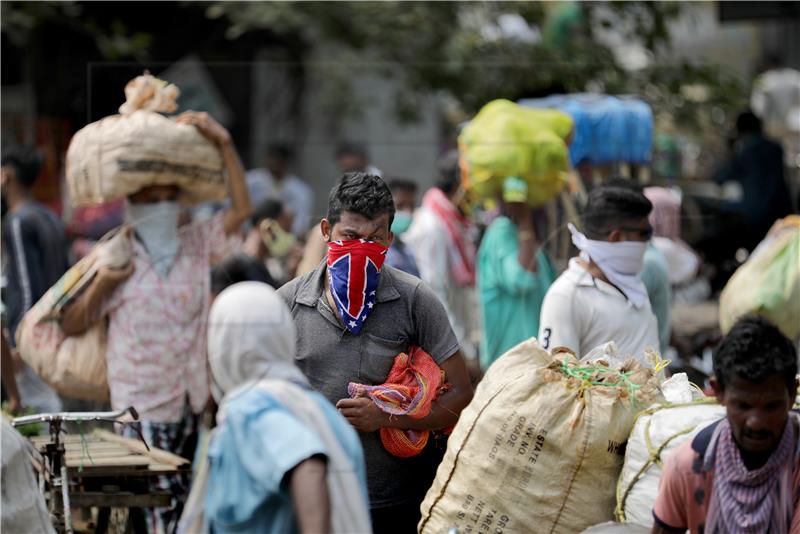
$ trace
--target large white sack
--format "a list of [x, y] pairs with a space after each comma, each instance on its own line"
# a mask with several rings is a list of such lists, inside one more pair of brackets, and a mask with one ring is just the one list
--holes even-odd
[[658, 492], [659, 481], [663, 470], [663, 465], [673, 450], [686, 441], [691, 439], [702, 429], [725, 416], [725, 409], [712, 398], [707, 398], [686, 403], [656, 405], [640, 413], [637, 418], [628, 441], [623, 468], [617, 486], [617, 508], [615, 513], [617, 521], [636, 523], [651, 528], [653, 523], [652, 511]]

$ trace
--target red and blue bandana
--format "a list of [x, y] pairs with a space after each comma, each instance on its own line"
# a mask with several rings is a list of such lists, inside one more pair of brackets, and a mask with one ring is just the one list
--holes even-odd
[[385, 260], [388, 247], [378, 243], [359, 239], [360, 240], [333, 241], [328, 244], [327, 269], [334, 302], [340, 317], [347, 330], [355, 334], [359, 333], [375, 304], [380, 271]]

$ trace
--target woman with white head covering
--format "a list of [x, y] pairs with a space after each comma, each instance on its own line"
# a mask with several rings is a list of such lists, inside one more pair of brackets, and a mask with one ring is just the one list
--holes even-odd
[[203, 529], [219, 533], [337, 532], [344, 533], [370, 532], [363, 453], [356, 432], [326, 399], [311, 389], [304, 375], [294, 364], [296, 331], [290, 312], [285, 303], [270, 286], [258, 282], [242, 282], [222, 291], [211, 308], [208, 331], [208, 355], [212, 378], [212, 392], [220, 407], [208, 454], [209, 466], [206, 480], [198, 475], [198, 482], [206, 484], [203, 503], [196, 497], [182, 520], [182, 529], [187, 532], [197, 525], [197, 512], [204, 513]]

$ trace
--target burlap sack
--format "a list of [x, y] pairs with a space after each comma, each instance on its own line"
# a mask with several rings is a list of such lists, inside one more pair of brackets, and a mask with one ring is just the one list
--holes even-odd
[[645, 408], [656, 395], [654, 372], [637, 373], [637, 362], [628, 363], [630, 374], [648, 378], [644, 381], [617, 387], [597, 385], [599, 373], [588, 381], [569, 376], [562, 369], [574, 369], [577, 363], [573, 355], [562, 353], [551, 356], [533, 338], [512, 349], [495, 362], [479, 385], [473, 400], [463, 412], [449, 440], [445, 457], [421, 507], [420, 533], [440, 534], [454, 527], [460, 532], [505, 532], [572, 533], [613, 518], [615, 496], [614, 489], [622, 464], [624, 449], [637, 409]]
[[715, 421], [725, 417], [725, 409], [712, 398], [681, 404], [665, 404], [653, 406], [638, 415], [627, 445], [624, 464], [617, 486], [617, 505], [615, 516], [618, 521], [636, 523], [651, 529], [653, 522], [652, 510], [658, 493], [659, 480], [663, 471], [663, 464], [673, 450], [686, 441], [691, 439], [701, 430]]
[[177, 185], [181, 190], [181, 201], [189, 203], [224, 199], [226, 191], [222, 158], [218, 148], [191, 125], [177, 124], [174, 119], [161, 115], [158, 111], [172, 111], [175, 107], [174, 100], [178, 93], [177, 88], [146, 75], [131, 81], [126, 88], [127, 101], [120, 109], [121, 114], [108, 117], [84, 127], [73, 136], [67, 153], [66, 180], [70, 199], [73, 205], [107, 202], [119, 199], [151, 185]]
[[124, 227], [115, 230], [104, 236], [88, 255], [75, 265], [25, 314], [16, 332], [16, 343], [21, 358], [38, 375], [59, 394], [83, 400], [104, 401], [109, 399], [106, 368], [107, 325], [105, 317], [80, 336], [65, 336], [59, 322], [62, 309], [86, 287], [94, 277], [101, 266], [120, 268], [126, 265], [132, 257], [132, 251], [129, 234]]

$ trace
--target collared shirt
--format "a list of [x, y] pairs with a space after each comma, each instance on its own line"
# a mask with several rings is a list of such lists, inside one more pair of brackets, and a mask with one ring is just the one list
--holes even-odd
[[656, 318], [651, 309], [649, 301], [640, 309], [633, 307], [623, 293], [612, 285], [592, 276], [574, 257], [569, 263], [568, 269], [555, 281], [546, 294], [541, 310], [539, 340], [545, 350], [561, 346], [571, 348], [580, 358], [596, 347], [611, 341], [615, 343], [622, 358], [633, 356], [643, 361], [645, 348], [659, 349], [659, 341]]
[[151, 258], [138, 238], [133, 240], [134, 273], [113, 292], [104, 307], [109, 319], [107, 357], [107, 369], [112, 407], [118, 409], [134, 406], [143, 420], [154, 422], [178, 422], [182, 418], [187, 395], [193, 412], [200, 413], [209, 397], [206, 357], [206, 326], [210, 295], [210, 266], [224, 257], [230, 245], [225, 233], [222, 213], [212, 218], [183, 227], [179, 231], [180, 244], [172, 266], [166, 278], [161, 278], [153, 268]]
[[[290, 308], [297, 327], [297, 365], [307, 376], [312, 386], [333, 403], [348, 396], [347, 387], [351, 381], [376, 386], [385, 381], [397, 355], [413, 345], [421, 347], [440, 365], [459, 350], [459, 346], [442, 305], [429, 287], [417, 278], [385, 264], [381, 271], [375, 305], [360, 334], [355, 335], [344, 329], [329, 305], [324, 290], [326, 267], [323, 262], [317, 269], [284, 285], [279, 292]], [[367, 478], [371, 507], [375, 508], [403, 503], [415, 498], [421, 499], [427, 487], [419, 488], [424, 463], [420, 457], [403, 459], [391, 455], [383, 447], [378, 432], [360, 434], [367, 467]]]
[[[667, 460], [659, 485], [659, 491], [653, 510], [654, 521], [659, 525], [670, 530], [679, 531], [689, 530], [693, 534], [703, 534], [713, 487], [714, 469], [704, 470], [703, 461], [713, 433], [719, 422], [719, 420], [699, 432], [693, 439], [683, 443], [672, 452]], [[794, 461], [792, 507], [794, 511], [790, 533], [800, 532], [800, 446], [796, 446]]]
[[291, 232], [298, 237], [302, 237], [309, 227], [313, 205], [313, 193], [309, 185], [295, 175], [287, 175], [280, 181], [276, 180], [266, 168], [252, 169], [246, 173], [246, 181], [250, 195], [251, 202], [254, 207], [268, 198], [279, 198], [294, 215]]

